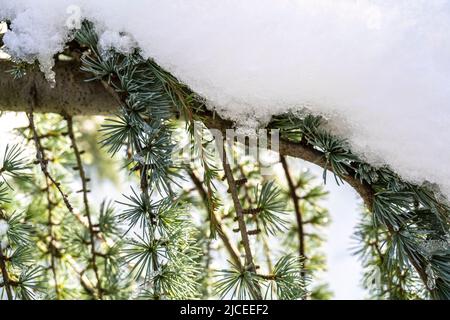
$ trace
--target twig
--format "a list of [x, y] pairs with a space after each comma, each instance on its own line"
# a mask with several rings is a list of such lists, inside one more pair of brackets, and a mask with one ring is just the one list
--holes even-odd
[[48, 219], [49, 232], [50, 236], [50, 241], [48, 247], [50, 254], [50, 266], [52, 271], [54, 283], [56, 298], [59, 299], [60, 295], [57, 277], [56, 263], [54, 254], [55, 250], [55, 244], [56, 240], [54, 235], [54, 231], [53, 226], [54, 228], [53, 217], [53, 203], [51, 199], [50, 190], [51, 184], [46, 176], [45, 178], [46, 186], [47, 203]]
[[[285, 156], [280, 155], [280, 159], [283, 169], [285, 173], [289, 188], [291, 198], [294, 204], [294, 208], [295, 212], [298, 229], [299, 251], [299, 258], [304, 261], [301, 267], [300, 274], [304, 281], [306, 281], [305, 264], [306, 264], [305, 243], [305, 237], [303, 217], [302, 212], [300, 206], [300, 199], [296, 192], [297, 190], [290, 174], [288, 164]], [[306, 296], [301, 299], [306, 299]]]
[[191, 169], [188, 169], [187, 172], [195, 186], [200, 195], [201, 196], [205, 206], [209, 211], [209, 215], [211, 218], [211, 222], [214, 226], [219, 236], [223, 242], [225, 247], [234, 263], [241, 269], [243, 269], [242, 263], [239, 255], [238, 251], [232, 243], [227, 233], [222, 225], [218, 219], [214, 211], [210, 209], [210, 206], [208, 201], [208, 197], [206, 191], [204, 190], [202, 182], [200, 180]]
[[93, 270], [97, 281], [97, 286], [96, 284], [99, 299], [103, 299], [103, 290], [97, 264], [97, 255], [95, 249], [95, 232], [90, 211], [88, 196], [88, 179], [86, 175], [81, 157], [81, 153], [78, 147], [73, 127], [73, 117], [66, 115], [65, 117], [67, 122], [68, 128], [68, 132], [72, 147], [74, 151], [75, 156], [78, 170], [82, 185], [83, 201], [85, 210], [85, 214], [87, 219], [91, 245], [92, 265]]
[[[280, 159], [288, 184], [289, 188], [290, 196], [293, 202], [298, 228], [299, 252], [300, 258], [306, 258], [305, 253], [305, 237], [303, 225], [303, 218], [300, 206], [300, 200], [296, 192], [296, 188], [295, 187], [291, 176], [289, 172], [289, 169], [286, 157], [281, 155]], [[302, 271], [302, 277], [306, 276], [305, 275], [303, 269]]]
[[[279, 151], [280, 155], [298, 158], [317, 165], [333, 173], [333, 168], [329, 166], [323, 153], [312, 146], [294, 142], [281, 138], [279, 145]], [[357, 178], [355, 172], [349, 172], [349, 174], [342, 177], [342, 179], [350, 185], [360, 196], [363, 199], [364, 203], [369, 210], [372, 210], [374, 195], [375, 193], [371, 186]], [[196, 114], [208, 129], [217, 129], [224, 133], [225, 133], [227, 129], [235, 127], [232, 121], [223, 119], [217, 115], [213, 115], [210, 111], [205, 110]]]
[[[147, 164], [138, 163], [138, 169], [140, 173], [140, 187], [144, 201], [146, 204], [150, 203], [150, 189], [148, 177], [149, 167]], [[152, 262], [153, 270], [155, 273], [159, 272], [160, 267], [160, 263], [157, 255], [152, 255]], [[155, 281], [152, 281], [153, 290], [154, 294], [154, 299], [160, 299], [161, 292], [156, 286]], [[139, 141], [135, 141], [134, 146], [135, 150], [139, 153], [143, 151], [143, 147]], [[149, 218], [151, 225], [149, 228], [153, 228], [156, 224], [155, 217], [149, 211]], [[153, 239], [154, 235], [154, 231], [155, 230], [151, 229], [150, 235]]]
[[[273, 265], [271, 260], [270, 251], [266, 236], [265, 234], [261, 232], [260, 223], [258, 219], [258, 215], [263, 210], [260, 208], [251, 208], [253, 204], [253, 200], [250, 194], [252, 190], [248, 185], [248, 180], [246, 174], [242, 165], [238, 164], [238, 168], [243, 178], [236, 180], [237, 187], [242, 186], [244, 187], [244, 194], [245, 198], [248, 202], [250, 208], [247, 209], [243, 209], [243, 214], [248, 215], [246, 214], [252, 215], [255, 220], [257, 233], [253, 233], [260, 237], [262, 242], [264, 255], [266, 260], [267, 267], [269, 272], [271, 272], [273, 268]], [[248, 234], [251, 235], [253, 231], [248, 231]]]
[[62, 190], [59, 183], [51, 176], [48, 170], [48, 162], [45, 156], [45, 151], [43, 147], [34, 122], [34, 117], [33, 110], [36, 98], [36, 91], [35, 87], [31, 94], [32, 96], [30, 111], [27, 115], [28, 115], [30, 129], [32, 132], [36, 150], [36, 157], [44, 174], [45, 178], [47, 198], [48, 219], [50, 238], [49, 248], [50, 252], [50, 260], [51, 268], [55, 284], [55, 293], [58, 298], [59, 296], [59, 290], [54, 252], [55, 240], [53, 226], [53, 219], [52, 215], [53, 207], [53, 203], [50, 197], [50, 188], [52, 183], [61, 195], [66, 206], [69, 211], [73, 213], [73, 208], [68, 199], [66, 194]]
[[[31, 131], [33, 135], [33, 139], [35, 143], [36, 151], [36, 157], [41, 169], [43, 173], [51, 182], [57, 189], [61, 196], [68, 211], [73, 214], [74, 210], [69, 200], [67, 195], [63, 191], [60, 184], [51, 176], [48, 170], [48, 162], [45, 158], [45, 152], [40, 140], [35, 124], [34, 120], [34, 116], [33, 112], [36, 98], [36, 92], [32, 93], [33, 98], [31, 104], [30, 111], [27, 115], [29, 120], [29, 126]], [[33, 91], [36, 91], [35, 87]]]
[[[95, 297], [95, 291], [93, 286], [90, 280], [86, 277], [85, 272], [85, 270], [82, 270], [77, 264], [74, 258], [69, 254], [65, 253], [64, 257], [67, 262], [69, 266], [77, 275], [80, 279], [81, 286], [90, 294]], [[55, 250], [56, 254], [61, 256], [63, 255], [59, 248], [54, 247], [53, 249]], [[41, 250], [45, 250], [46, 248], [48, 251], [48, 247], [41, 248], [43, 247], [38, 243], [37, 242], [37, 246], [39, 246]], [[39, 237], [42, 243], [45, 245], [45, 240], [41, 237]]]
[[[82, 222], [81, 217], [75, 213], [73, 207], [70, 202], [67, 195], [62, 191], [61, 184], [57, 182], [49, 172], [48, 167], [48, 161], [45, 157], [45, 151], [36, 128], [34, 120], [34, 115], [33, 111], [36, 104], [37, 97], [36, 96], [37, 92], [35, 87], [32, 87], [31, 94], [30, 110], [27, 114], [29, 121], [29, 127], [32, 133], [35, 145], [36, 151], [36, 157], [42, 171], [47, 180], [51, 182], [52, 185], [54, 185], [61, 196], [65, 205], [69, 212], [75, 216], [78, 220]], [[91, 246], [94, 247], [96, 243], [91, 239]], [[99, 272], [95, 272], [96, 267], [93, 267], [97, 278]], [[93, 222], [89, 223], [89, 219], [88, 218], [88, 226], [91, 227]], [[101, 290], [98, 294], [100, 299], [102, 294], [102, 293]], [[48, 189], [50, 185], [49, 183]]]
[[0, 268], [2, 273], [3, 281], [3, 286], [5, 289], [8, 299], [9, 300], [13, 300], [12, 290], [11, 289], [10, 285], [10, 281], [7, 269], [6, 268], [6, 262], [5, 264], [6, 258], [3, 253], [1, 245], [0, 246]]
[[[227, 160], [226, 149], [226, 142], [221, 145], [216, 138], [216, 143], [219, 148], [223, 148], [222, 158], [222, 162], [225, 175], [229, 188], [232, 198], [238, 220], [238, 223], [243, 245], [244, 246], [245, 256], [246, 268], [255, 274], [256, 274], [256, 267], [254, 262], [253, 255], [251, 249], [249, 240], [248, 231], [244, 220], [244, 216], [242, 207], [241, 203], [239, 199], [236, 182], [235, 182], [231, 168]], [[259, 288], [254, 288], [253, 293], [257, 300], [261, 300], [262, 298]]]

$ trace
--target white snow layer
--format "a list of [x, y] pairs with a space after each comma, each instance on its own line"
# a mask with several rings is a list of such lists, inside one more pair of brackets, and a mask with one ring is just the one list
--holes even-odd
[[[69, 34], [67, 23], [76, 25], [77, 7], [81, 8], [81, 16], [95, 22], [104, 47], [116, 46], [126, 53], [135, 42], [146, 57], [151, 57], [205, 98], [223, 115], [241, 124], [267, 121], [272, 115], [305, 107], [329, 117], [338, 133], [347, 137], [356, 151], [374, 164], [387, 164], [407, 179], [420, 183], [426, 181], [438, 184], [446, 195], [450, 194], [450, 0], [135, 0], [131, 1], [111, 0], [0, 0], [0, 18], [10, 18], [13, 31], [7, 33], [4, 40], [14, 57], [30, 59], [38, 58], [46, 69], [51, 66], [52, 54], [61, 50]], [[132, 37], [123, 37], [124, 32]]]

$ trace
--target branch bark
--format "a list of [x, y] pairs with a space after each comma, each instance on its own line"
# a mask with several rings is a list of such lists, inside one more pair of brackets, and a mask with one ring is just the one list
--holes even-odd
[[[4, 72], [12, 68], [12, 63], [5, 60], [0, 60], [0, 111], [29, 111], [29, 104], [32, 97], [33, 88], [36, 88], [34, 112], [47, 112], [65, 114], [69, 116], [80, 115], [106, 115], [114, 113], [120, 105], [117, 100], [101, 82], [86, 82], [88, 75], [80, 71], [80, 66], [78, 61], [58, 61], [54, 69], [56, 73], [56, 88], [51, 88], [39, 70], [31, 70], [23, 79], [15, 80]], [[322, 153], [311, 147], [285, 140], [280, 140], [280, 154], [301, 159], [332, 171], [327, 165]], [[342, 179], [357, 191], [368, 208], [372, 208], [372, 201], [374, 193], [371, 187], [357, 179], [351, 174]], [[222, 118], [213, 112], [206, 111], [198, 115], [209, 129], [225, 130], [235, 127], [233, 122]]]
[[6, 261], [6, 258], [3, 253], [1, 243], [0, 246], [0, 269], [2, 276], [3, 281], [3, 285], [5, 288], [8, 300], [13, 300], [13, 296], [12, 291], [10, 285], [10, 281], [5, 261]]
[[[328, 170], [333, 173], [332, 168], [328, 165], [322, 152], [310, 146], [289, 141], [281, 138], [279, 146], [279, 152], [281, 156], [288, 156], [301, 159]], [[352, 175], [342, 176], [342, 180], [349, 184], [360, 196], [367, 208], [372, 209], [374, 192], [370, 185], [359, 180]], [[207, 127], [211, 129], [217, 129], [225, 133], [226, 130], [234, 127], [234, 123], [232, 121], [224, 119], [212, 112], [205, 112], [202, 116], [202, 120]]]
[[[242, 270], [243, 268], [241, 261], [239, 252], [232, 243], [227, 233], [214, 212], [210, 212], [211, 222], [215, 226], [217, 233], [221, 239], [231, 258], [234, 264]], [[197, 190], [201, 197], [203, 202], [206, 209], [210, 211], [209, 206], [207, 193], [204, 188], [202, 183], [200, 180], [190, 168], [188, 173]]]
[[87, 219], [88, 223], [89, 230], [90, 244], [92, 259], [91, 261], [96, 280], [97, 281], [96, 286], [98, 292], [98, 296], [101, 301], [103, 298], [103, 290], [99, 273], [97, 262], [97, 255], [95, 246], [96, 240], [95, 232], [90, 211], [88, 196], [88, 181], [81, 156], [81, 152], [80, 151], [76, 140], [75, 133], [73, 125], [73, 120], [71, 116], [66, 116], [66, 118], [68, 129], [68, 133], [71, 143], [72, 148], [74, 151], [77, 167], [76, 168], [79, 173], [80, 178], [82, 186], [83, 200], [85, 211], [85, 215]]
[[[223, 151], [222, 162], [223, 168], [228, 185], [230, 194], [231, 194], [237, 217], [238, 221], [239, 229], [241, 235], [245, 253], [245, 260], [246, 268], [255, 273], [256, 273], [256, 265], [255, 267], [252, 251], [250, 247], [250, 243], [247, 228], [244, 219], [243, 211], [241, 203], [238, 194], [236, 182], [233, 176], [233, 172], [227, 159], [225, 145]], [[219, 148], [221, 144], [217, 144]]]
[[[225, 176], [229, 187], [229, 191], [231, 195], [236, 213], [237, 218], [243, 246], [245, 253], [245, 267], [253, 273], [256, 274], [256, 266], [254, 262], [253, 254], [250, 246], [249, 235], [246, 224], [244, 218], [242, 205], [240, 201], [237, 186], [233, 174], [231, 167], [227, 159], [227, 153], [225, 145], [227, 141], [224, 141], [223, 144], [222, 163]], [[251, 287], [251, 291], [254, 299], [262, 300], [261, 290], [258, 285], [256, 285]], [[220, 149], [221, 144], [217, 141], [215, 142]]]
[[[300, 259], [306, 259], [305, 250], [305, 240], [304, 225], [302, 211], [300, 205], [300, 199], [297, 193], [297, 189], [294, 184], [293, 180], [290, 174], [288, 164], [285, 156], [280, 156], [280, 160], [287, 180], [291, 199], [294, 205], [294, 209], [296, 217], [298, 229], [299, 251], [299, 255]], [[301, 272], [303, 279], [305, 276], [303, 267]]]
[[0, 60], [0, 111], [15, 111], [28, 112], [31, 100], [35, 102], [33, 109], [34, 112], [67, 114], [68, 115], [103, 115], [113, 113], [118, 107], [117, 103], [112, 96], [108, 93], [100, 82], [86, 82], [87, 74], [80, 71], [80, 64], [74, 61], [58, 62], [55, 67], [57, 85], [52, 89], [41, 72], [36, 68], [31, 69], [26, 76], [20, 79], [15, 80], [6, 72], [13, 67], [12, 63], [6, 60]]

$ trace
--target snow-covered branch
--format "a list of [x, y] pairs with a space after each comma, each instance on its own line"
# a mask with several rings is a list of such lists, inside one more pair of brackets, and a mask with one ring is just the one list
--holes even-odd
[[[8, 76], [0, 76], [0, 111], [29, 111], [29, 104], [34, 87], [36, 88], [37, 96], [37, 102], [34, 111], [41, 112], [62, 113], [72, 115], [98, 115], [114, 113], [119, 103], [100, 82], [85, 82], [87, 76], [79, 70], [79, 65], [74, 62], [58, 62], [55, 68], [57, 83], [55, 88], [51, 88], [39, 70], [29, 72], [25, 78], [14, 80]], [[326, 166], [322, 153], [310, 147], [283, 140], [280, 144], [280, 153], [284, 155], [299, 158], [322, 167]], [[344, 180], [355, 189], [367, 205], [371, 205], [373, 193], [371, 187], [348, 175]], [[225, 130], [234, 126], [233, 121], [225, 120], [216, 114], [213, 118], [212, 113], [201, 114], [205, 120], [205, 124], [210, 128]], [[13, 66], [9, 61], [0, 61], [0, 73], [3, 74]]]

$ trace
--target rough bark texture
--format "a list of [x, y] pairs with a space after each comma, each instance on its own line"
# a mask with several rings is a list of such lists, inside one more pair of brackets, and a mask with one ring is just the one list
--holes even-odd
[[65, 113], [69, 115], [89, 115], [110, 114], [118, 108], [117, 103], [112, 96], [108, 93], [100, 82], [86, 82], [87, 74], [80, 71], [79, 64], [75, 62], [59, 62], [54, 69], [56, 73], [56, 88], [51, 88], [49, 84], [44, 78], [43, 74], [38, 70], [28, 72], [26, 76], [20, 79], [15, 80], [6, 72], [12, 68], [12, 63], [4, 60], [0, 60], [0, 110], [5, 111], [29, 111], [30, 102], [33, 97], [34, 89], [36, 93], [36, 100], [35, 111], [42, 112]]
[[[35, 92], [36, 96], [34, 112], [48, 112], [64, 114], [69, 116], [76, 115], [104, 115], [114, 113], [119, 106], [117, 99], [101, 82], [86, 82], [88, 75], [80, 71], [79, 62], [58, 62], [54, 69], [56, 73], [56, 88], [51, 88], [39, 70], [30, 71], [23, 79], [15, 80], [5, 72], [13, 67], [10, 62], [0, 59], [0, 111], [30, 111], [30, 102]], [[299, 158], [325, 168], [327, 163], [321, 152], [311, 147], [284, 140], [280, 140], [280, 155]], [[366, 205], [370, 208], [372, 204], [373, 191], [370, 186], [351, 176], [345, 176], [344, 181], [354, 188], [364, 201]], [[234, 127], [234, 123], [221, 118], [216, 114], [206, 112], [201, 115], [206, 126], [223, 131]]]

